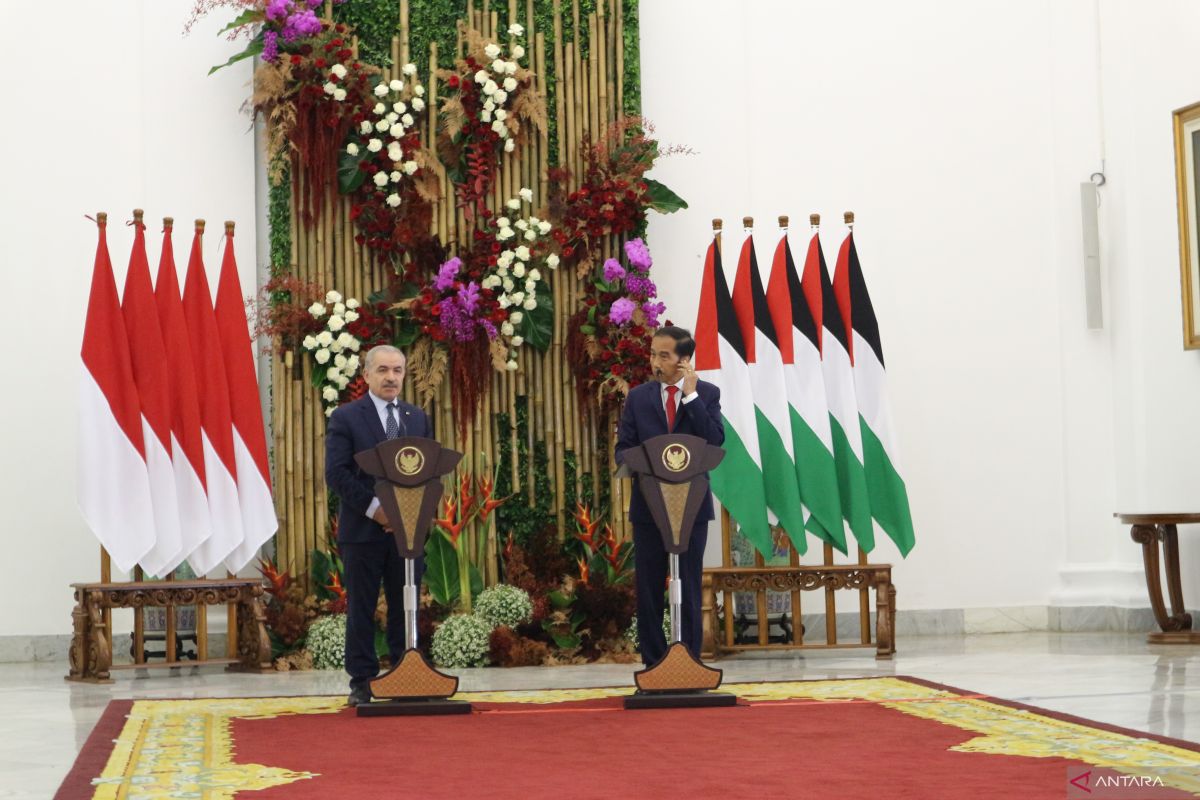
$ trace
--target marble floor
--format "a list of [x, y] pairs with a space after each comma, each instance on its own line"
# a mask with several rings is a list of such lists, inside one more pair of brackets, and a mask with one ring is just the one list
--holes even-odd
[[[803, 657], [747, 654], [719, 661], [728, 682], [908, 675], [1134, 729], [1200, 742], [1200, 646], [1148, 646], [1144, 634], [1102, 633], [1021, 633], [907, 638], [899, 643], [901, 651], [890, 661], [875, 661], [872, 650], [809, 652]], [[51, 798], [109, 700], [120, 698], [190, 698], [236, 696], [338, 694], [345, 692], [344, 676], [334, 672], [279, 673], [264, 675], [227, 674], [218, 668], [189, 668], [170, 675], [159, 671], [117, 671], [115, 683], [98, 686], [65, 682], [66, 663], [0, 664], [0, 798]], [[633, 665], [591, 665], [587, 666], [460, 670], [460, 690], [558, 688], [631, 685]]]

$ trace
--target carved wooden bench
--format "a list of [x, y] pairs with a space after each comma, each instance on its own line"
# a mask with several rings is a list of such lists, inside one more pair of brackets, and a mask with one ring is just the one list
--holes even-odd
[[[220, 664], [243, 671], [268, 671], [272, 669], [271, 650], [261, 598], [265, 590], [260, 579], [228, 579], [218, 580], [71, 583], [76, 603], [72, 614], [74, 626], [68, 680], [91, 682], [109, 682], [111, 669], [190, 666]], [[148, 607], [204, 606], [226, 604], [231, 605], [229, 638], [230, 644], [225, 658], [208, 658], [206, 629], [200, 631], [198, 660], [182, 662], [169, 659], [164, 662], [113, 665], [112, 660], [113, 644], [108, 611], [114, 608], [131, 608], [137, 610]], [[202, 624], [206, 617], [203, 609], [198, 609], [198, 621]], [[236, 640], [236, 658], [232, 647]]]

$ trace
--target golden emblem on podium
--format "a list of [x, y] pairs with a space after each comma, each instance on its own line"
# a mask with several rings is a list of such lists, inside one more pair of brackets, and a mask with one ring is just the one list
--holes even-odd
[[691, 454], [687, 448], [679, 444], [673, 444], [663, 450], [662, 455], [663, 465], [670, 471], [676, 473], [684, 471], [690, 463], [691, 459]]
[[395, 463], [398, 470], [404, 475], [409, 476], [414, 475], [421, 471], [424, 465], [424, 456], [416, 447], [406, 446], [398, 451], [395, 457]]

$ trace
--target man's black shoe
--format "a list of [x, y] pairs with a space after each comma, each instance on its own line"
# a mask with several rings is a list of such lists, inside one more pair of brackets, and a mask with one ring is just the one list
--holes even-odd
[[347, 705], [352, 707], [364, 704], [369, 704], [372, 699], [371, 691], [367, 685], [361, 685], [352, 688], [347, 701]]

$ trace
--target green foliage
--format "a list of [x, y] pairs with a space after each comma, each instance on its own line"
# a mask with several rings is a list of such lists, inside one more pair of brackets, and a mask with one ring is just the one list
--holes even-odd
[[[632, 619], [629, 626], [625, 632], [625, 636], [632, 644], [635, 649], [640, 649], [639, 638], [637, 628], [637, 618], [636, 614]], [[670, 617], [669, 608], [664, 613], [662, 623], [662, 628], [664, 635], [670, 644], [671, 630]]]
[[623, 43], [624, 95], [622, 99], [624, 114], [631, 116], [641, 116], [640, 46], [639, 0], [622, 0], [623, 20]]
[[553, 338], [554, 316], [554, 303], [553, 294], [546, 282], [542, 280], [537, 282], [536, 292], [538, 305], [532, 310], [524, 313], [520, 327], [518, 332], [525, 338], [525, 343], [541, 352], [547, 352]]
[[[461, 595], [458, 555], [446, 534], [439, 529], [431, 532], [427, 538], [424, 552], [426, 568], [424, 581], [434, 600], [441, 605], [449, 607], [456, 603]], [[483, 591], [483, 578], [476, 565], [469, 565], [470, 590], [473, 597]]]
[[431, 654], [436, 665], [443, 667], [480, 667], [488, 664], [489, 641], [491, 627], [485, 620], [473, 614], [459, 614], [450, 616], [438, 627], [433, 636], [431, 648]]
[[345, 661], [346, 614], [333, 614], [317, 618], [309, 627], [304, 645], [313, 658], [313, 666], [318, 669], [343, 669]]
[[564, 469], [563, 504], [563, 508], [572, 513], [576, 507], [577, 499], [576, 491], [577, 467], [577, 456], [573, 450], [566, 449], [563, 457]]
[[357, 190], [365, 180], [366, 172], [360, 169], [360, 163], [370, 154], [364, 149], [359, 151], [358, 155], [352, 155], [343, 148], [339, 153], [338, 168], [337, 172], [339, 193], [350, 194]]
[[[429, 60], [430, 43], [436, 42], [438, 46], [438, 63], [441, 68], [452, 68], [455, 59], [456, 23], [466, 12], [466, 0], [410, 0], [409, 8], [410, 36], [410, 57], [420, 70], [422, 74], [426, 73]], [[495, 9], [506, 17], [507, 5]]]
[[328, 588], [333, 582], [333, 576], [336, 575], [340, 581], [344, 574], [342, 563], [336, 554], [318, 549], [314, 549], [311, 554], [311, 580], [314, 593], [320, 601], [335, 599], [335, 594]]
[[[540, 438], [534, 441], [532, 475], [529, 463], [529, 439], [528, 398], [520, 395], [516, 400], [516, 424], [517, 458], [520, 485], [522, 490], [497, 510], [497, 530], [503, 534], [512, 533], [516, 542], [524, 547], [535, 533], [554, 521], [552, 509], [553, 494], [549, 474], [545, 440]], [[498, 464], [507, 465], [512, 463], [512, 421], [507, 413], [496, 414], [496, 421], [500, 450], [497, 459]], [[495, 495], [501, 498], [513, 494], [513, 477], [510, 469], [499, 469], [496, 480]], [[529, 487], [532, 479], [533, 499], [529, 500]]]
[[250, 57], [262, 54], [264, 45], [262, 33], [261, 30], [248, 44], [245, 49], [230, 57], [225, 63], [211, 67], [207, 74], [211, 75], [219, 70]]
[[391, 53], [391, 38], [398, 33], [399, 21], [399, 3], [394, 0], [350, 0], [340, 5], [335, 5], [333, 17], [336, 22], [343, 22], [351, 26], [359, 41], [359, 56], [361, 61], [380, 67], [387, 67], [392, 64]]
[[688, 208], [688, 203], [673, 191], [661, 183], [652, 179], [644, 178], [647, 188], [646, 196], [649, 200], [649, 206], [660, 213], [667, 214], [672, 213], [678, 210]]
[[575, 597], [560, 590], [556, 590], [547, 594], [555, 613], [542, 622], [543, 631], [549, 634], [559, 648], [565, 650], [573, 650], [579, 648], [582, 642], [582, 637], [578, 627], [586, 620], [586, 614], [581, 610], [571, 610]]
[[514, 628], [532, 619], [533, 607], [528, 593], [519, 587], [503, 584], [498, 584], [484, 590], [479, 596], [474, 612], [483, 618], [493, 627], [502, 625]]

